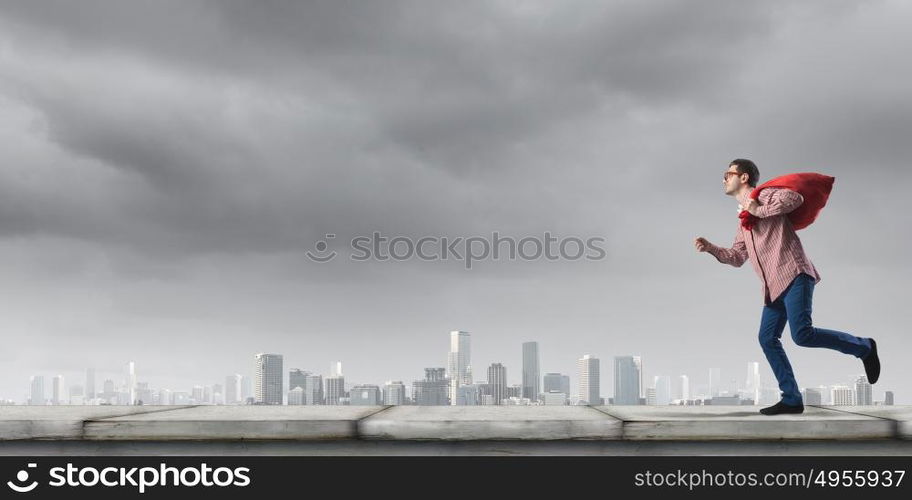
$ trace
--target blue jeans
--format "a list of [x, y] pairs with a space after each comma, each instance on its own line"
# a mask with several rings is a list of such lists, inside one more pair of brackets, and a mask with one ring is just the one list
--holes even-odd
[[800, 273], [776, 300], [763, 308], [759, 337], [759, 341], [778, 382], [779, 388], [782, 393], [782, 402], [791, 405], [804, 404], [789, 361], [780, 341], [787, 320], [790, 326], [791, 334], [795, 344], [806, 347], [822, 347], [835, 350], [861, 358], [867, 355], [871, 349], [870, 339], [857, 337], [843, 332], [813, 327], [811, 318], [813, 289], [815, 285], [814, 278], [808, 274]]

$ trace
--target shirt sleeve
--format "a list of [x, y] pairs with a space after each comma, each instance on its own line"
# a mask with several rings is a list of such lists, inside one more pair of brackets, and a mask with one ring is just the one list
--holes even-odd
[[744, 262], [748, 259], [748, 254], [746, 250], [746, 245], [743, 239], [742, 232], [739, 227], [735, 237], [732, 248], [723, 248], [710, 244], [707, 251], [717, 259], [720, 263], [727, 264], [737, 267], [741, 267]]
[[774, 190], [768, 202], [758, 207], [756, 217], [763, 218], [786, 214], [794, 210], [803, 203], [804, 199], [802, 195], [795, 191], [783, 188]]

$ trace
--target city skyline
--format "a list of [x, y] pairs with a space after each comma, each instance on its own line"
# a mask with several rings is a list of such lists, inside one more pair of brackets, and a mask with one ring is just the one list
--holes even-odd
[[[609, 399], [615, 398], [614, 404], [665, 404], [672, 400], [737, 396], [742, 399], [777, 401], [778, 389], [761, 375], [759, 362], [747, 361], [747, 376], [742, 379], [732, 378], [723, 383], [723, 371], [715, 366], [707, 369], [706, 383], [694, 386], [705, 388], [704, 394], [694, 394], [688, 374], [657, 374], [652, 376], [653, 383], [645, 386], [642, 356], [614, 356], [613, 392], [609, 396], [601, 389], [600, 359], [588, 353], [577, 360], [576, 378], [580, 390], [565, 395], [572, 402], [589, 399], [583, 393], [591, 389], [586, 374], [595, 373], [598, 381], [589, 396], [598, 395], [608, 404]], [[202, 394], [208, 394], [206, 403], [228, 404], [229, 387], [238, 395], [246, 390], [253, 402], [260, 404], [290, 404], [292, 397], [301, 398], [299, 404], [311, 404], [323, 397], [323, 375], [314, 371], [285, 365], [283, 354], [258, 353], [254, 355], [254, 366], [248, 375], [236, 374], [226, 376], [221, 383], [206, 385], [194, 384], [189, 392], [158, 386], [159, 391], [191, 394], [191, 400], [199, 401]], [[538, 361], [538, 341], [527, 341], [520, 345], [523, 361], [519, 384], [506, 377], [509, 368], [501, 363], [492, 363], [487, 369], [486, 384], [498, 383], [494, 394], [508, 394], [507, 389], [518, 387], [522, 397], [526, 399], [531, 368], [538, 373], [534, 384], [542, 384], [549, 374], [572, 381], [574, 375], [540, 369]], [[33, 394], [44, 394], [44, 401], [70, 400], [71, 388], [78, 387], [77, 395], [81, 400], [90, 398], [88, 388], [98, 384], [97, 368], [87, 366], [82, 383], [63, 384], [67, 377], [57, 374], [52, 379], [52, 396], [47, 398], [44, 376], [31, 376], [27, 405]], [[378, 388], [368, 397], [383, 401], [387, 396], [379, 392], [384, 383], [345, 381], [341, 361], [332, 362], [326, 382], [327, 401], [348, 392], [347, 387]], [[840, 401], [844, 401], [846, 390], [858, 395], [858, 400], [870, 404], [877, 400], [872, 386], [863, 381], [864, 375], [849, 375], [853, 383], [833, 383], [801, 388], [818, 392], [843, 391]], [[120, 387], [126, 400], [136, 400], [135, 392], [142, 388], [144, 394], [150, 394], [157, 388], [146, 381], [138, 381], [134, 360], [124, 363]], [[455, 330], [450, 332], [450, 351], [446, 359], [452, 368], [455, 357], [453, 349], [461, 349], [466, 360], [470, 359], [470, 332]], [[104, 391], [110, 394], [119, 385], [115, 379], [104, 379]], [[882, 393], [895, 405], [895, 391], [886, 388]], [[414, 378], [405, 380], [406, 395], [412, 399], [410, 380], [418, 381]], [[424, 369], [433, 370], [449, 376], [450, 371], [442, 366]], [[447, 386], [446, 393], [453, 405], [453, 384]], [[294, 387], [300, 388], [293, 397], [291, 392]], [[221, 401], [215, 401], [215, 394], [220, 394]], [[678, 382], [672, 385], [672, 376]], [[464, 370], [460, 376], [466, 378]]]
[[[748, 265], [736, 270], [694, 250], [694, 237], [730, 246], [739, 223], [735, 201], [722, 192], [721, 174], [736, 157], [755, 161], [762, 182], [787, 173], [814, 171], [836, 178], [827, 206], [799, 238], [822, 280], [814, 289], [814, 325], [878, 340], [883, 369], [876, 391], [912, 380], [912, 365], [902, 359], [912, 346], [905, 329], [912, 317], [906, 303], [912, 233], [896, 230], [910, 179], [907, 100], [912, 76], [903, 48], [912, 44], [908, 2], [498, 2], [359, 2], [290, 2], [277, 9], [253, 3], [188, 2], [179, 16], [167, 5], [152, 2], [139, 11], [120, 2], [78, 2], [2, 2], [0, 13], [0, 291], [4, 306], [0, 321], [0, 394], [19, 400], [31, 374], [45, 373], [47, 393], [57, 372], [68, 381], [87, 366], [121, 373], [120, 363], [133, 360], [145, 379], [167, 387], [248, 370], [250, 353], [284, 353], [295, 366], [323, 371], [328, 360], [344, 359], [348, 381], [412, 380], [428, 366], [447, 368], [445, 332], [458, 328], [474, 333], [473, 376], [482, 379], [491, 363], [503, 363], [511, 383], [521, 383], [522, 341], [538, 341], [542, 370], [575, 374], [577, 360], [588, 352], [602, 360], [601, 388], [613, 387], [611, 360], [620, 354], [642, 356], [647, 384], [656, 376], [689, 373], [694, 390], [713, 366], [740, 380], [747, 360], [765, 362], [756, 334], [763, 306], [761, 284]], [[468, 269], [464, 261], [421, 258], [355, 261], [342, 254], [354, 239], [380, 234], [405, 246], [425, 238], [490, 238], [494, 232], [512, 238], [604, 238], [604, 259], [480, 259]], [[787, 329], [782, 340], [800, 386], [817, 386], [861, 372], [861, 361], [830, 350], [796, 348]], [[307, 256], [320, 251], [341, 253], [323, 264]]]

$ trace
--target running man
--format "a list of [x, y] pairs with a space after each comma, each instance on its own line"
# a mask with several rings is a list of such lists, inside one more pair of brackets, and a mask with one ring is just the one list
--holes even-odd
[[774, 405], [760, 410], [765, 416], [783, 413], [802, 413], [804, 409], [803, 401], [789, 361], [779, 339], [788, 321], [793, 341], [799, 346], [829, 348], [862, 359], [868, 382], [874, 384], [879, 379], [880, 365], [875, 339], [857, 337], [848, 333], [813, 327], [811, 317], [813, 288], [822, 279], [807, 256], [787, 214], [801, 205], [804, 200], [801, 194], [790, 189], [770, 187], [761, 190], [757, 200], [749, 198], [759, 179], [759, 170], [751, 160], [737, 159], [731, 162], [723, 178], [724, 193], [739, 200], [739, 212], [743, 209], [758, 218], [751, 230], [743, 228], [740, 219], [732, 248], [721, 248], [700, 237], [694, 239], [697, 251], [710, 253], [721, 263], [739, 267], [749, 258], [763, 285], [764, 302], [759, 333], [759, 342], [777, 380], [782, 399]]

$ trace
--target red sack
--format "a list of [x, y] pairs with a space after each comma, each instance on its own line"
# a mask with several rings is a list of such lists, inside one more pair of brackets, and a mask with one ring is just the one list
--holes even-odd
[[[803, 229], [815, 221], [820, 211], [826, 204], [834, 182], [834, 177], [816, 173], [793, 173], [774, 178], [758, 186], [750, 193], [749, 198], [757, 199], [761, 190], [769, 187], [786, 188], [798, 192], [804, 199], [803, 203], [787, 214], [795, 230]], [[750, 231], [758, 218], [745, 210], [739, 214], [742, 226]]]

